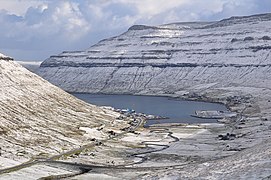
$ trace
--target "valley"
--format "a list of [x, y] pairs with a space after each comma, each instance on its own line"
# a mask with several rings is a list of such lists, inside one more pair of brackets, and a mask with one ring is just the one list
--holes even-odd
[[[175, 23], [156, 26], [134, 25], [121, 35], [103, 40], [84, 51], [66, 51], [58, 55], [54, 55], [43, 61], [36, 72], [40, 77], [28, 71], [8, 57], [3, 55], [0, 61], [1, 75], [1, 106], [0, 143], [1, 147], [0, 166], [0, 179], [19, 179], [23, 176], [35, 179], [89, 179], [93, 178], [118, 179], [269, 179], [271, 166], [271, 112], [271, 73], [270, 52], [271, 13], [240, 17], [233, 17], [214, 22], [191, 22]], [[130, 116], [121, 114], [111, 109], [88, 104], [65, 92], [103, 94], [160, 96], [181, 99], [219, 103], [223, 104], [238, 116], [234, 117], [227, 117], [212, 123], [171, 123], [155, 124], [147, 128], [143, 126], [146, 120], [142, 118], [134, 119]]]

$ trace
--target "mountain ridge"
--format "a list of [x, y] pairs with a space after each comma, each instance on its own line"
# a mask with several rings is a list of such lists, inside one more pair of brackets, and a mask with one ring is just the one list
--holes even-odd
[[14, 60], [14, 59], [1, 53], [0, 54], [0, 60], [5, 60], [9, 61], [10, 59], [10, 61]]
[[[39, 70], [40, 75], [54, 84], [70, 92], [103, 93], [157, 93], [164, 93], [169, 91], [176, 92], [187, 88], [191, 89], [195, 86], [207, 83], [216, 83], [221, 87], [233, 84], [240, 84], [240, 86], [252, 86], [249, 82], [261, 77], [266, 76], [262, 82], [256, 81], [257, 87], [269, 87], [271, 80], [267, 75], [269, 71], [270, 41], [271, 13], [258, 15], [241, 17], [234, 17], [216, 22], [184, 23], [179, 23], [156, 26], [151, 26], [139, 25], [133, 26], [127, 31], [121, 35], [103, 40], [84, 51], [66, 51], [56, 56], [52, 56], [42, 63]], [[221, 26], [220, 23], [231, 22], [231, 26]], [[227, 74], [228, 78], [222, 78]], [[258, 68], [262, 68], [261, 72]], [[234, 21], [238, 23], [232, 23]]]

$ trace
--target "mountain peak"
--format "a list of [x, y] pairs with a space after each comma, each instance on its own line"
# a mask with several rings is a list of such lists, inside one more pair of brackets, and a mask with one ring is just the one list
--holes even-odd
[[139, 25], [135, 25], [131, 26], [128, 30], [140, 30], [153, 29], [159, 29], [157, 27], [153, 26]]
[[8, 60], [12, 60], [14, 59], [1, 53], [0, 54], [0, 60], [5, 60], [10, 61]]

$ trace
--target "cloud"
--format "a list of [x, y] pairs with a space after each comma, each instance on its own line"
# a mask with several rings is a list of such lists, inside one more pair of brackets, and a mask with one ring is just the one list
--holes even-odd
[[154, 25], [173, 22], [187, 21], [210, 20], [217, 20], [235, 15], [246, 15], [264, 12], [271, 12], [271, 0], [178, 0], [82, 0], [12, 0], [1, 0], [0, 17], [0, 51], [5, 53], [18, 59], [37, 59], [42, 60], [53, 54], [57, 54], [64, 50], [78, 50], [87, 48], [101, 39], [116, 35], [123, 32], [130, 26], [134, 24], [145, 24]]
[[[27, 11], [24, 17], [24, 21], [21, 24], [23, 29], [32, 34], [31, 37], [40, 38], [44, 37], [49, 38], [47, 37], [55, 36], [56, 38], [65, 39], [68, 41], [72, 41], [77, 39], [81, 37], [87, 33], [89, 29], [87, 22], [78, 8], [76, 4], [70, 2], [64, 1], [57, 1], [47, 5], [43, 5], [36, 8], [30, 7]], [[17, 32], [20, 34], [20, 31]]]
[[0, 32], [2, 34], [0, 37], [0, 49], [8, 49], [35, 50], [39, 50], [39, 51], [52, 48], [57, 49], [59, 52], [61, 46], [65, 48], [74, 42], [78, 40], [84, 36], [89, 32], [89, 23], [85, 19], [79, 9], [77, 4], [72, 2], [64, 1], [54, 1], [47, 4], [42, 4], [36, 7], [29, 7], [23, 16], [12, 14], [2, 10], [0, 13], [0, 21], [1, 25]]
[[20, 15], [20, 16], [24, 15], [26, 11], [27, 11], [29, 7], [36, 7], [44, 3], [44, 1], [34, 0], [1, 0], [1, 9], [2, 9], [6, 10], [9, 14], [13, 14]]

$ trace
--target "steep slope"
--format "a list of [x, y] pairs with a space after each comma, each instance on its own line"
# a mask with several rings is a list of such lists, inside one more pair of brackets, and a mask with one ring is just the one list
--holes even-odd
[[[101, 109], [93, 105], [89, 105], [75, 98], [67, 93], [44, 80], [38, 76], [30, 72], [15, 62], [11, 58], [1, 55], [0, 60], [0, 113], [0, 169], [26, 161], [32, 158], [47, 157], [65, 152], [89, 143], [91, 138], [102, 139], [109, 137], [105, 132], [108, 128], [117, 130], [124, 127], [127, 122], [118, 123], [114, 123], [119, 114], [108, 110]], [[97, 127], [104, 127], [104, 130], [98, 131]]]
[[39, 71], [40, 75], [51, 82], [67, 91], [76, 92], [128, 93], [151, 94], [173, 94], [181, 90], [198, 89], [215, 88], [227, 87], [231, 86], [246, 87], [269, 88], [271, 83], [270, 75], [271, 25], [271, 14], [263, 14], [245, 17], [234, 17], [217, 22], [195, 23], [177, 23], [158, 26], [154, 27], [139, 25], [132, 26], [127, 32], [119, 36], [103, 40], [85, 51], [64, 52], [56, 56], [52, 56], [41, 64]]

